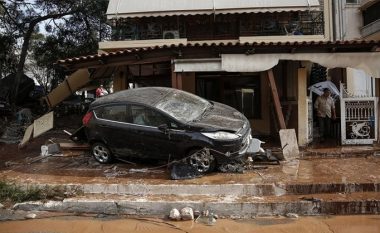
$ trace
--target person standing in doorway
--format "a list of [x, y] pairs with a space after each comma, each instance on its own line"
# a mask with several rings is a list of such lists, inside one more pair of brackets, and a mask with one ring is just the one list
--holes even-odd
[[336, 115], [334, 101], [331, 96], [331, 91], [327, 88], [325, 88], [322, 95], [317, 97], [317, 99], [314, 105], [315, 110], [316, 108], [318, 120], [320, 130], [319, 130], [321, 139], [321, 143], [322, 142], [327, 138], [330, 136], [331, 128], [331, 119], [336, 119]]

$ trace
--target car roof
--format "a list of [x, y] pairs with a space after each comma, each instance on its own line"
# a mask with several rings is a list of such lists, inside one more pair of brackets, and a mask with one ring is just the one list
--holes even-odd
[[102, 105], [125, 102], [131, 102], [143, 104], [153, 106], [166, 95], [176, 89], [164, 87], [145, 87], [139, 88], [129, 89], [121, 91], [108, 95], [102, 97], [95, 100], [90, 106], [92, 108]]

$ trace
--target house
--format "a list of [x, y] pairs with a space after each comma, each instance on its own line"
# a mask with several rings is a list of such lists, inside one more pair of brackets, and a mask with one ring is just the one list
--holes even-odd
[[[50, 94], [46, 99], [49, 106], [54, 106], [68, 94], [93, 79], [113, 78], [115, 91], [142, 86], [169, 86], [188, 91], [203, 97], [233, 106], [244, 113], [251, 122], [254, 134], [277, 137], [279, 128], [295, 128], [300, 145], [306, 145], [313, 141], [313, 119], [312, 100], [307, 89], [309, 84], [322, 80], [331, 79], [338, 87], [340, 82], [347, 82], [347, 77], [342, 70], [348, 67], [364, 69], [371, 77], [380, 77], [379, 62], [379, 41], [333, 41], [333, 5], [331, 0], [248, 1], [208, 0], [148, 0], [110, 0], [107, 15], [113, 30], [113, 40], [99, 43], [99, 54], [67, 59], [58, 61], [58, 65], [73, 73], [64, 83]], [[377, 99], [373, 96], [373, 105], [363, 105], [368, 113], [362, 121], [368, 121], [372, 127], [370, 138], [364, 143], [372, 142], [377, 139]], [[342, 134], [351, 135], [348, 128]], [[338, 129], [337, 137], [342, 135]], [[341, 125], [338, 121], [337, 128]]]

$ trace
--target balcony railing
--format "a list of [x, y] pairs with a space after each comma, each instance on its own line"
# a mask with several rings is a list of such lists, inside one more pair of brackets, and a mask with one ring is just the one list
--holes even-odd
[[323, 12], [319, 11], [313, 11], [309, 12], [289, 12], [267, 13], [245, 14], [209, 15], [185, 16], [176, 16], [149, 18], [127, 19], [122, 19], [111, 21], [113, 32], [112, 41], [136, 40], [167, 39], [173, 39], [186, 38], [191, 41], [204, 40], [213, 40], [236, 39], [240, 37], [259, 36], [307, 35], [324, 35], [324, 25]]
[[361, 33], [364, 38], [370, 36], [375, 33], [380, 32], [380, 19], [376, 20], [376, 21], [369, 24], [361, 28]]

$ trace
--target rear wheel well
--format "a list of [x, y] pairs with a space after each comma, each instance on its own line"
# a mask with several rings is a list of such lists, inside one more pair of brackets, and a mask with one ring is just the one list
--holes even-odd
[[107, 145], [102, 142], [93, 142], [95, 143], [91, 144], [91, 153], [94, 158], [100, 163], [105, 164], [110, 163], [113, 161], [114, 157], [112, 153], [112, 152]]
[[91, 141], [90, 139], [88, 143], [91, 145], [95, 144], [96, 143], [102, 143], [106, 145], [108, 144], [106, 143], [102, 140], [96, 139], [92, 139]]

